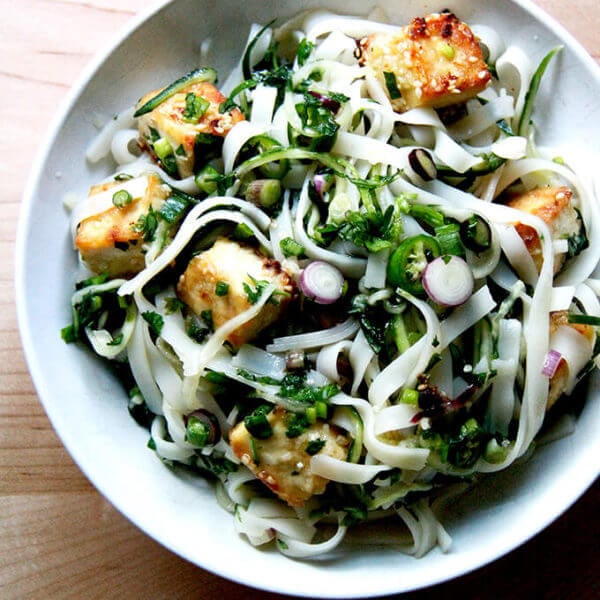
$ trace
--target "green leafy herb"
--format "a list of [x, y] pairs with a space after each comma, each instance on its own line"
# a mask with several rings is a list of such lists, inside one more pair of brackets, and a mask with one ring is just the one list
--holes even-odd
[[158, 221], [157, 214], [151, 206], [148, 213], [140, 216], [136, 222], [131, 226], [134, 232], [142, 234], [144, 241], [148, 242], [153, 240], [158, 226]]
[[580, 214], [576, 208], [581, 225], [579, 231], [568, 238], [568, 256], [572, 258], [580, 254], [584, 250], [589, 247], [589, 239], [587, 235], [586, 229]]
[[252, 275], [248, 275], [249, 279], [253, 282], [254, 288], [246, 282], [243, 283], [243, 288], [247, 296], [248, 300], [251, 304], [256, 304], [261, 297], [264, 291], [268, 286], [269, 282], [265, 280], [256, 280]]
[[393, 206], [389, 206], [383, 214], [379, 209], [370, 212], [350, 211], [346, 213], [344, 222], [337, 224], [329, 224], [322, 227], [318, 230], [324, 238], [338, 236], [342, 239], [350, 241], [359, 247], [365, 248], [371, 252], [377, 252], [391, 247], [393, 242], [398, 239], [402, 231], [402, 223], [400, 212]]
[[215, 294], [220, 297], [222, 297], [228, 295], [229, 291], [229, 284], [223, 281], [218, 281], [215, 286]]
[[299, 66], [303, 66], [309, 57], [312, 52], [314, 48], [314, 43], [309, 41], [304, 37], [300, 42], [298, 46], [297, 53], [297, 58]]
[[306, 453], [312, 456], [318, 453], [326, 445], [326, 441], [322, 439], [311, 440], [307, 445], [305, 449]]
[[386, 337], [386, 328], [390, 320], [388, 314], [375, 305], [370, 305], [367, 301], [366, 297], [362, 295], [354, 296], [349, 313], [357, 316], [363, 332], [371, 348], [377, 353], [381, 352], [384, 346]]
[[273, 406], [268, 404], [263, 404], [257, 408], [249, 415], [244, 418], [244, 424], [249, 433], [255, 438], [263, 440], [270, 438], [273, 434], [272, 428], [268, 420], [267, 416], [272, 410]]
[[164, 325], [164, 320], [161, 314], [152, 311], [147, 311], [140, 313], [144, 319], [149, 325], [151, 330], [156, 336], [160, 336], [162, 329]]
[[398, 87], [397, 82], [396, 75], [392, 72], [383, 72], [386, 87], [391, 100], [402, 98], [402, 95]]
[[186, 105], [183, 114], [183, 119], [191, 123], [198, 123], [201, 118], [202, 118], [210, 106], [210, 102], [202, 97], [191, 92], [186, 95], [185, 100]]
[[308, 385], [306, 381], [306, 374], [288, 373], [281, 382], [279, 394], [281, 397], [291, 399], [301, 403], [309, 404], [313, 404], [319, 401], [327, 401], [334, 396], [339, 393], [339, 388], [334, 384], [329, 384], [320, 387]]
[[304, 413], [288, 413], [287, 426], [286, 433], [286, 437], [291, 438], [295, 438], [301, 435], [308, 428], [310, 424], [306, 414]]
[[191, 338], [198, 343], [203, 343], [211, 332], [207, 327], [202, 327], [196, 320], [191, 320], [188, 324], [186, 330], [187, 335]]
[[174, 296], [165, 298], [165, 310], [166, 314], [173, 314], [183, 309], [185, 305], [180, 299]]
[[203, 310], [200, 314], [201, 318], [209, 329], [209, 330], [214, 331], [214, 327], [213, 316], [212, 310]]
[[120, 333], [112, 339], [112, 341], [107, 343], [108, 346], [117, 346], [121, 344], [124, 338], [124, 337], [123, 333]]

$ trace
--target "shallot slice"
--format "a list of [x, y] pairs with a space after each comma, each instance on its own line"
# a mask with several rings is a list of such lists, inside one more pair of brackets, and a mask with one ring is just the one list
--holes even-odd
[[317, 260], [308, 264], [302, 272], [299, 283], [302, 293], [308, 298], [319, 304], [331, 304], [337, 301], [342, 295], [344, 283], [344, 276], [336, 267], [326, 262]]
[[474, 278], [470, 267], [461, 257], [446, 255], [439, 257], [428, 263], [423, 272], [422, 277], [423, 286], [430, 299], [437, 304], [450, 307], [461, 305], [471, 297], [474, 285]]

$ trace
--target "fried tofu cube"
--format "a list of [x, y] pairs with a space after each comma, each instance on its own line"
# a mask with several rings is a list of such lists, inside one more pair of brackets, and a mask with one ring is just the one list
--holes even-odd
[[[566, 239], [578, 233], [581, 228], [581, 223], [577, 212], [572, 205], [572, 191], [565, 186], [547, 187], [536, 188], [524, 193], [511, 197], [507, 203], [511, 207], [538, 217], [548, 225], [553, 240]], [[516, 223], [515, 228], [524, 242], [539, 272], [543, 264], [542, 246], [536, 229], [524, 223]], [[557, 273], [563, 265], [565, 258], [564, 253], [556, 256], [553, 272]]]
[[[224, 138], [233, 126], [245, 118], [238, 108], [221, 113], [218, 108], [227, 99], [212, 83], [204, 81], [191, 84], [162, 102], [152, 111], [143, 115], [138, 118], [138, 128], [142, 143], [162, 164], [163, 168], [171, 175], [183, 178], [193, 175], [196, 155], [203, 146], [213, 138]], [[157, 95], [162, 90], [156, 90], [144, 96], [138, 103], [138, 108]]]
[[329, 480], [310, 472], [310, 456], [319, 452], [340, 460], [346, 460], [350, 440], [334, 426], [318, 420], [298, 436], [290, 438], [286, 434], [290, 421], [294, 415], [281, 407], [277, 407], [266, 416], [273, 434], [266, 439], [254, 439], [243, 422], [238, 423], [230, 433], [230, 444], [234, 453], [254, 474], [280, 498], [293, 507], [302, 507], [312, 496], [322, 494], [325, 490]]
[[215, 329], [252, 307], [256, 303], [261, 289], [272, 283], [276, 284], [276, 291], [261, 309], [258, 315], [228, 335], [226, 340], [235, 347], [254, 339], [263, 329], [278, 320], [291, 300], [295, 291], [295, 284], [287, 272], [283, 270], [279, 262], [264, 256], [254, 249], [225, 238], [219, 238], [211, 248], [192, 258], [179, 280], [177, 289], [179, 297], [196, 315], [201, 315], [206, 311], [210, 311]]
[[[582, 336], [581, 341], [581, 345], [586, 344], [590, 350], [588, 359], [592, 358], [594, 343], [595, 345], [596, 333], [593, 326], [582, 324], [569, 323], [568, 318], [568, 311], [555, 311], [550, 314], [550, 331], [551, 341], [550, 345], [552, 346], [552, 335], [556, 333], [560, 327], [569, 327]], [[563, 394], [567, 391], [570, 373], [569, 365], [565, 359], [561, 358], [557, 368], [549, 383], [549, 392], [546, 410], [550, 409]]]
[[444, 12], [416, 18], [397, 33], [376, 33], [360, 40], [361, 63], [371, 70], [386, 91], [395, 111], [402, 112], [419, 107], [439, 108], [463, 102], [478, 95], [487, 85], [491, 78], [479, 43], [469, 26], [462, 22], [452, 13]]
[[[157, 175], [149, 174], [123, 181], [114, 181], [92, 186], [88, 196], [75, 211], [84, 216], [77, 225], [74, 243], [83, 261], [93, 273], [106, 273], [111, 277], [130, 276], [142, 270], [145, 265], [143, 245], [143, 233], [136, 230], [135, 224], [152, 209], [157, 210], [170, 192]], [[112, 200], [119, 191], [130, 197], [123, 206], [116, 206]]]

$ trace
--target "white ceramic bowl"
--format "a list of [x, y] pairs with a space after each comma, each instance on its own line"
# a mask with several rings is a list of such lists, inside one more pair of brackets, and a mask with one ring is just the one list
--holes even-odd
[[[590, 385], [590, 397], [573, 435], [538, 450], [532, 460], [481, 484], [456, 505], [455, 513], [445, 524], [453, 539], [453, 549], [445, 555], [436, 550], [419, 561], [399, 553], [392, 548], [344, 548], [328, 561], [294, 562], [275, 552], [257, 550], [235, 534], [231, 516], [218, 506], [212, 489], [204, 480], [179, 477], [162, 465], [146, 447], [147, 435], [128, 415], [123, 389], [91, 354], [61, 341], [59, 331], [70, 319], [69, 298], [77, 262], [69, 236], [68, 216], [60, 203], [65, 192], [86, 193], [89, 185], [110, 172], [108, 164], [87, 165], [83, 153], [96, 132], [94, 121], [98, 112], [108, 117], [134, 102], [142, 93], [193, 68], [201, 39], [212, 37], [218, 72], [227, 73], [240, 53], [249, 24], [289, 16], [301, 7], [291, 0], [219, 1], [177, 0], [159, 5], [143, 19], [137, 19], [91, 67], [70, 95], [33, 170], [18, 234], [17, 281], [18, 312], [24, 348], [34, 383], [50, 419], [69, 452], [99, 491], [143, 531], [189, 561], [227, 578], [262, 589], [305, 596], [356, 598], [406, 591], [438, 583], [477, 568], [505, 554], [540, 531], [569, 507], [597, 477], [600, 451], [600, 407], [597, 376]], [[490, 24], [537, 58], [559, 43], [566, 45], [550, 83], [546, 85], [537, 107], [545, 123], [540, 133], [543, 142], [575, 142], [598, 153], [600, 149], [600, 70], [574, 39], [527, 1], [480, 2], [453, 0], [451, 7], [465, 22]], [[403, 24], [413, 17], [447, 7], [447, 0], [379, 0], [394, 21]], [[302, 3], [302, 7], [316, 6], [363, 15], [377, 3], [370, 0], [316, 0]]]

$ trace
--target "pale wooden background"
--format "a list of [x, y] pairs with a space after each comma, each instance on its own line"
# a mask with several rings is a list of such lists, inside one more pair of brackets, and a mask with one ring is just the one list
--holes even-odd
[[[4, 599], [63, 598], [248, 598], [284, 598], [276, 595], [255, 592], [198, 569], [161, 547], [130, 524], [98, 494], [71, 460], [52, 429], [33, 388], [22, 354], [16, 323], [13, 287], [14, 240], [21, 198], [33, 156], [45, 134], [49, 120], [81, 70], [123, 24], [146, 6], [146, 0], [0, 0], [0, 178], [1, 184], [0, 261], [0, 597]], [[445, 597], [482, 598], [600, 598], [599, 554], [596, 543], [600, 489], [597, 483], [580, 501], [551, 527], [510, 555], [485, 568], [447, 584], [408, 595], [416, 599]], [[561, 21], [600, 63], [600, 3], [596, 0], [540, 0], [536, 2]]]

